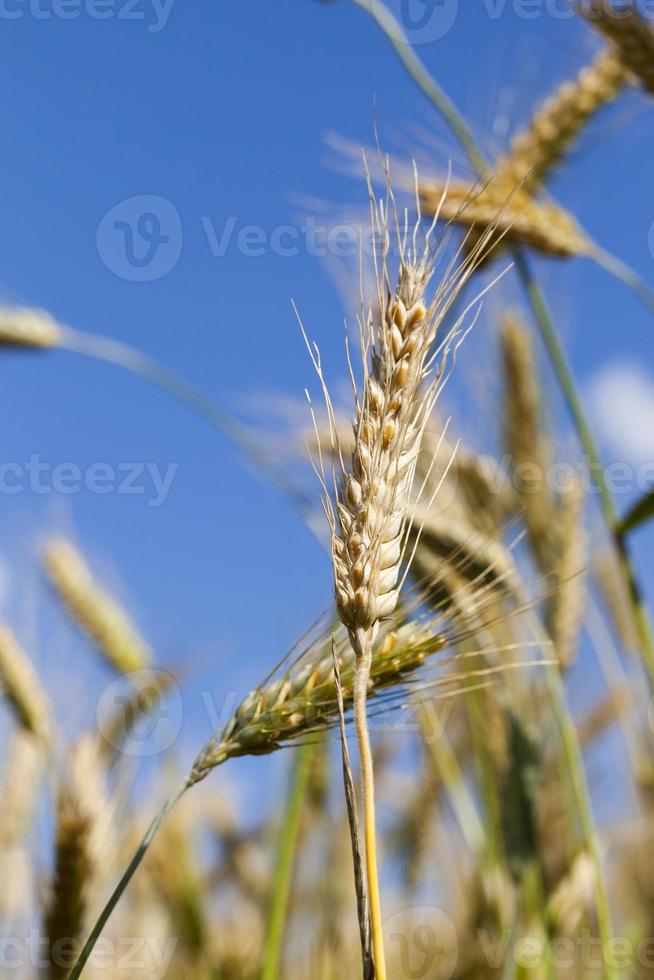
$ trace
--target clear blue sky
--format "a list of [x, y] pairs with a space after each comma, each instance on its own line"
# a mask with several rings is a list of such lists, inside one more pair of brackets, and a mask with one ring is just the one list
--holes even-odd
[[[427, 154], [427, 133], [435, 170], [462, 157], [369, 18], [345, 0], [175, 1], [165, 16], [147, 0], [130, 7], [122, 0], [100, 7], [87, 0], [66, 5], [3, 0], [0, 16], [1, 156], [0, 299], [39, 306], [73, 326], [128, 342], [156, 356], [237, 412], [265, 391], [298, 397], [314, 380], [290, 307], [294, 298], [310, 333], [319, 341], [333, 378], [342, 373], [343, 302], [325, 262], [301, 249], [297, 255], [245, 255], [232, 238], [224, 255], [214, 256], [205, 229], [257, 224], [266, 234], [302, 219], [301, 200], [316, 199], [339, 207], [366, 203], [363, 187], [332, 167], [324, 136], [331, 131], [370, 144], [374, 99], [381, 139], [395, 152]], [[173, 486], [162, 507], [148, 507], [146, 494], [0, 494], [0, 556], [6, 569], [3, 608], [27, 643], [34, 617], [41, 623], [32, 562], [42, 535], [70, 532], [120, 589], [163, 662], [185, 662], [197, 687], [245, 689], [261, 676], [329, 601], [331, 582], [323, 554], [293, 513], [242, 464], [233, 449], [204, 423], [134, 377], [75, 355], [5, 356], [0, 363], [1, 460], [24, 464], [34, 452], [45, 462], [178, 464]], [[468, 116], [488, 151], [494, 151], [553, 83], [576, 71], [599, 45], [583, 22], [551, 16], [556, 4], [544, 0], [542, 16], [528, 19], [520, 2], [462, 1], [446, 36], [420, 44], [418, 51]], [[654, 115], [635, 93], [601, 116], [551, 187], [594, 236], [654, 282], [654, 260], [647, 244], [654, 206], [650, 162], [654, 149]], [[600, 417], [605, 392], [630, 390], [638, 377], [645, 419], [654, 420], [653, 320], [629, 294], [586, 262], [539, 266], [577, 373]], [[144, 266], [125, 264], [126, 231], [112, 222], [131, 221], [139, 206], [120, 203], [142, 195], [164, 198], [173, 207], [160, 215], [172, 269], [149, 281], [137, 281]], [[654, 428], [632, 418], [605, 441], [607, 456], [617, 458], [616, 444], [633, 429], [632, 458], [654, 458]], [[478, 371], [488, 349], [482, 322], [464, 355], [462, 371]], [[47, 674], [63, 670], [39, 627], [33, 639]], [[55, 648], [75, 670], [85, 655], [66, 633]], [[651, 588], [653, 583], [644, 533], [639, 552]]]

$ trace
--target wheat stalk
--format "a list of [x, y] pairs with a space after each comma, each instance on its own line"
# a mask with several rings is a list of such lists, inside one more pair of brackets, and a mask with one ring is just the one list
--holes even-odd
[[644, 17], [634, 3], [618, 8], [606, 0], [581, 0], [578, 6], [580, 13], [609, 39], [616, 55], [621, 59], [624, 69], [633, 75], [648, 93], [654, 94], [654, 25]]
[[4, 694], [12, 708], [18, 723], [26, 730], [47, 742], [50, 735], [50, 728], [48, 699], [42, 689], [33, 666], [17, 642], [11, 631], [5, 626], [0, 626], [0, 692]]
[[95, 583], [83, 558], [70, 542], [63, 539], [50, 541], [44, 550], [43, 559], [46, 572], [60, 599], [75, 623], [91, 640], [113, 669], [124, 674], [147, 667], [152, 657], [149, 650], [124, 611], [111, 596]]
[[[323, 503], [331, 534], [336, 607], [355, 654], [354, 703], [355, 724], [363, 778], [364, 832], [375, 967], [379, 980], [386, 980], [377, 873], [373, 767], [366, 718], [366, 700], [373, 658], [373, 647], [380, 621], [392, 614], [398, 601], [400, 568], [407, 541], [408, 515], [421, 437], [443, 381], [452, 335], [444, 338], [439, 354], [443, 355], [435, 370], [434, 344], [439, 327], [474, 267], [474, 260], [446, 277], [430, 302], [425, 295], [433, 277], [436, 254], [430, 239], [440, 208], [422, 243], [418, 242], [419, 224], [410, 230], [407, 219], [402, 227], [395, 214], [395, 202], [389, 188], [386, 201], [377, 202], [371, 193], [371, 224], [374, 242], [398, 241], [399, 272], [394, 282], [389, 268], [387, 243], [374, 254], [376, 285], [375, 303], [358, 316], [364, 377], [361, 389], [355, 396], [354, 438], [348, 467], [335, 426], [331, 427], [336, 464], [330, 493], [321, 460], [319, 474], [324, 493]], [[318, 353], [308, 345], [326, 400], [330, 421], [335, 418]]]

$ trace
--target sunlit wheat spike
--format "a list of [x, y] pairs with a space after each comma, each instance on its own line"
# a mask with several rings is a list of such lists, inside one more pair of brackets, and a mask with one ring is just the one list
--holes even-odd
[[46, 741], [50, 733], [50, 714], [47, 697], [42, 689], [32, 664], [17, 642], [12, 632], [5, 626], [0, 626], [0, 693], [4, 694], [12, 708], [18, 722], [23, 728]]
[[584, 576], [587, 558], [586, 535], [583, 520], [585, 498], [581, 480], [571, 480], [569, 484], [561, 493], [554, 532], [556, 543], [556, 586], [552, 595], [550, 623], [550, 630], [557, 657], [563, 670], [571, 665], [576, 651], [583, 620], [586, 599]]
[[628, 81], [629, 74], [620, 58], [613, 49], [602, 50], [590, 65], [583, 69], [575, 81], [563, 83], [534, 115], [527, 129], [515, 137], [507, 154], [501, 157], [494, 167], [493, 180], [497, 194], [502, 187], [506, 196], [518, 188], [528, 192], [535, 191], [560, 160], [586, 124], [601, 107], [614, 100]]
[[551, 547], [553, 530], [553, 499], [548, 483], [551, 460], [551, 453], [548, 441], [543, 429], [540, 380], [535, 362], [532, 341], [528, 330], [515, 315], [509, 314], [502, 325], [501, 336], [505, 389], [504, 418], [504, 438], [505, 450], [509, 456], [533, 549], [541, 567], [546, 571], [550, 570]]
[[[229, 758], [244, 755], [266, 754], [303, 735], [336, 724], [338, 709], [331, 651], [331, 632], [321, 635], [300, 654], [287, 671], [251, 692], [242, 703], [219, 736], [201, 754], [195, 764], [195, 772], [199, 776]], [[420, 669], [429, 658], [445, 649], [448, 642], [444, 635], [419, 625], [410, 624], [380, 635], [375, 647], [369, 687], [370, 697], [397, 685]], [[353, 698], [355, 659], [345, 631], [340, 629], [336, 641], [345, 706], [351, 707]]]
[[[440, 207], [440, 217], [449, 223], [471, 229], [466, 238], [466, 250], [478, 247], [480, 236], [491, 234], [485, 250], [487, 256], [496, 255], [500, 244], [518, 244], [527, 245], [553, 258], [566, 258], [592, 255], [593, 245], [573, 218], [561, 208], [551, 203], [537, 202], [521, 188], [512, 192], [490, 180], [488, 184], [480, 189], [461, 183], [447, 183], [430, 179], [420, 183], [420, 197], [422, 209], [426, 215], [434, 215]], [[441, 208], [441, 204], [447, 186], [447, 195]]]
[[50, 580], [70, 616], [80, 629], [86, 633], [109, 664], [117, 671], [124, 674], [147, 667], [151, 659], [150, 651], [139, 635], [125, 612], [107, 592], [95, 583], [84, 559], [68, 540], [58, 539], [48, 543], [44, 550], [43, 561]]
[[[193, 781], [201, 780], [211, 769], [234, 757], [267, 754], [304, 736], [330, 729], [337, 723], [338, 709], [331, 651], [332, 628], [320, 627], [304, 641], [300, 651], [288, 666], [284, 665], [262, 684], [247, 695], [225, 726], [199, 755], [194, 766]], [[453, 633], [446, 628], [451, 612], [447, 609], [420, 621], [404, 623], [399, 615], [381, 628], [373, 649], [373, 657], [368, 689], [369, 697], [378, 703], [379, 712], [387, 711], [404, 699], [407, 688], [430, 691], [437, 697], [449, 698], [468, 684], [473, 685], [489, 677], [453, 652], [460, 641], [472, 642], [477, 638], [483, 651], [485, 625], [495, 614], [491, 607], [494, 596], [487, 588], [470, 586], [468, 606], [459, 613]], [[346, 630], [340, 626], [334, 635], [346, 710], [353, 707], [355, 659]], [[438, 667], [455, 669], [437, 676], [429, 669]], [[422, 605], [428, 594], [427, 590], [412, 601]]]
[[19, 730], [4, 754], [6, 763], [3, 774], [2, 789], [0, 795], [0, 841], [3, 848], [19, 842], [26, 837], [30, 827], [35, 806], [44, 758], [43, 747], [30, 731]]
[[635, 3], [615, 5], [607, 0], [580, 0], [578, 7], [582, 15], [609, 39], [625, 67], [640, 83], [648, 93], [654, 94], [654, 23], [644, 17]]
[[14, 307], [0, 307], [0, 347], [27, 348], [47, 348], [59, 346], [61, 340], [61, 329], [54, 319], [45, 311], [30, 308]]
[[55, 837], [55, 867], [44, 913], [44, 928], [49, 950], [49, 968], [48, 977], [52, 980], [62, 980], [68, 975], [73, 961], [69, 950], [82, 938], [86, 925], [90, 903], [101, 879], [102, 868], [107, 866], [110, 834], [111, 812], [103, 780], [103, 772], [95, 738], [90, 735], [82, 738], [71, 751], [66, 774], [58, 796]]

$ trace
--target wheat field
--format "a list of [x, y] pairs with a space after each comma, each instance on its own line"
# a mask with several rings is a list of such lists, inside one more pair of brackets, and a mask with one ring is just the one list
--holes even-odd
[[[85, 678], [74, 678], [56, 635], [69, 636], [103, 678], [102, 696], [88, 695], [85, 727], [71, 735], [70, 706], [42, 672], [34, 634], [19, 620], [0, 623], [0, 708], [6, 741], [0, 764], [0, 972], [3, 977], [201, 980], [512, 980], [624, 980], [654, 976], [654, 631], [645, 570], [631, 543], [654, 515], [654, 489], [645, 490], [625, 508], [612, 492], [597, 437], [547, 294], [563, 268], [569, 282], [591, 262], [620, 295], [654, 310], [654, 289], [585, 229], [577, 215], [553, 198], [549, 185], [575, 168], [587, 132], [636, 92], [648, 114], [654, 89], [654, 24], [636, 3], [578, 0], [574, 16], [587, 35], [590, 59], [575, 51], [576, 73], [534, 96], [530, 117], [490, 155], [448, 94], [448, 77], [430, 73], [392, 4], [377, 0], [320, 2], [334, 44], [342, 5], [360, 7], [371, 37], [381, 35], [449, 137], [427, 168], [409, 152], [387, 151], [383, 127], [338, 147], [339, 164], [356, 178], [358, 248], [348, 267], [357, 284], [338, 330], [341, 364], [326, 363], [313, 336], [313, 309], [298, 303], [296, 331], [307, 355], [279, 435], [249, 427], [226, 411], [179, 369], [115, 338], [73, 327], [34, 305], [6, 302], [0, 309], [0, 372], [19, 371], [31, 357], [53, 372], [72, 353], [79, 373], [94, 359], [113, 378], [110, 365], [182, 403], [186, 427], [208, 422], [316, 539], [332, 584], [290, 650], [265, 650], [266, 669], [247, 695], [228, 699], [216, 678], [214, 734], [187, 754], [178, 736], [196, 707], [175, 727], [177, 704], [189, 703], [193, 663], [162, 658], [139, 615], [140, 603], [115, 592], [115, 578], [62, 522], [38, 542], [28, 575], [37, 577], [52, 623], [47, 642], [63, 683], [85, 700]], [[252, 557], [252, 581], [233, 581], [256, 618], [267, 608], [248, 516], [215, 499], [217, 520], [237, 523], [241, 549]], [[470, 443], [451, 385], [462, 385], [476, 418], [492, 421], [493, 438]], [[488, 357], [473, 373], [464, 352], [481, 334]], [[260, 799], [252, 787], [265, 771], [277, 782], [275, 799]], [[193, 590], [191, 577], [175, 568], [181, 590]], [[584, 160], [589, 196], [593, 193], [592, 161]]]

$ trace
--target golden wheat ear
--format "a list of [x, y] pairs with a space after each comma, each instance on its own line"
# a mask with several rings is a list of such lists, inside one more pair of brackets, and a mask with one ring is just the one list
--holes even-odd
[[44, 930], [48, 943], [49, 963], [48, 980], [64, 980], [71, 972], [70, 951], [83, 937], [92, 900], [102, 879], [102, 869], [106, 869], [111, 820], [111, 809], [103, 781], [104, 770], [95, 737], [90, 735], [82, 738], [71, 751], [57, 801], [55, 840], [55, 861], [52, 880], [44, 911]]
[[0, 625], [0, 693], [4, 694], [10, 705], [18, 722], [22, 728], [38, 737], [45, 743], [49, 741], [51, 734], [50, 709], [48, 699], [40, 684], [33, 665], [16, 640], [12, 632], [6, 627]]
[[39, 348], [43, 349], [59, 346], [62, 341], [63, 335], [60, 327], [56, 322], [47, 312], [37, 309], [17, 307], [0, 307], [0, 347], [21, 348]]
[[645, 18], [635, 4], [623, 5], [619, 8], [607, 0], [580, 0], [578, 7], [579, 12], [610, 41], [614, 51], [620, 59], [625, 70], [650, 94], [654, 94], [654, 22]]
[[73, 621], [90, 639], [109, 665], [119, 673], [125, 674], [148, 667], [151, 661], [151, 652], [124, 611], [108, 593], [95, 582], [83, 557], [69, 541], [59, 539], [48, 542], [43, 553], [43, 563], [50, 581], [62, 603]]
[[525, 129], [514, 138], [509, 151], [498, 160], [494, 168], [493, 182], [508, 193], [518, 188], [530, 193], [539, 190], [541, 184], [560, 161], [583, 129], [601, 108], [614, 100], [629, 81], [629, 74], [617, 52], [611, 48], [600, 52], [591, 64], [584, 67], [575, 80], [564, 82], [536, 112]]

